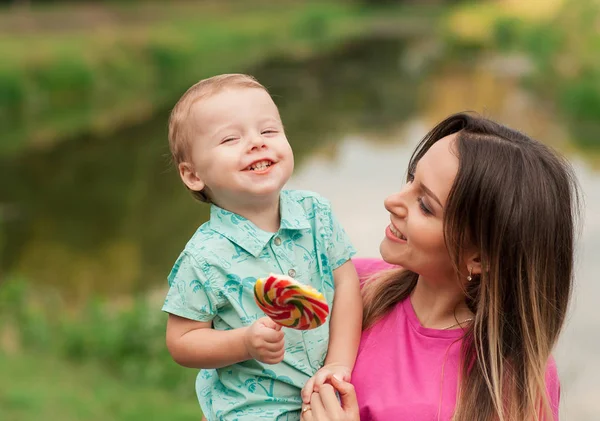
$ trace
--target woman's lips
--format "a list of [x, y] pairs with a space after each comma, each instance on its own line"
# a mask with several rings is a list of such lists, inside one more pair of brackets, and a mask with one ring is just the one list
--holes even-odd
[[386, 229], [386, 237], [393, 241], [401, 243], [405, 243], [407, 242], [407, 238], [392, 224], [390, 224]]

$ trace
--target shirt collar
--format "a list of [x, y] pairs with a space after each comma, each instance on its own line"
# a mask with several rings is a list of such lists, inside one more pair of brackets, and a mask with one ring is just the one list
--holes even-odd
[[281, 218], [280, 229], [298, 230], [311, 228], [311, 226], [307, 216], [307, 212], [296, 198], [292, 191], [285, 190], [281, 192], [280, 199]]
[[[261, 252], [271, 239], [276, 233], [267, 232], [257, 227], [252, 222], [241, 216], [221, 208], [213, 204], [211, 205], [210, 220], [210, 228], [214, 231], [224, 236], [238, 246], [244, 249], [255, 257], [259, 256]], [[309, 229], [310, 225], [306, 212], [300, 203], [291, 196], [288, 191], [282, 191], [280, 197], [280, 209], [281, 215], [280, 228], [279, 233], [283, 230], [294, 230]]]

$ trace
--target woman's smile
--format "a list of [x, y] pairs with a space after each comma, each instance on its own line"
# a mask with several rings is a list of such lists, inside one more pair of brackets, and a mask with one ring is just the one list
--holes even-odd
[[386, 229], [386, 237], [395, 242], [401, 243], [405, 243], [407, 242], [407, 238], [392, 224], [390, 224]]

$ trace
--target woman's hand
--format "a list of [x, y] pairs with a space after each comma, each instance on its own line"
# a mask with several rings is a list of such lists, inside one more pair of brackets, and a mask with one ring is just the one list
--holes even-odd
[[[312, 393], [309, 405], [303, 405], [301, 421], [360, 421], [358, 404], [355, 391], [353, 385], [340, 379], [336, 376], [331, 377], [331, 384], [325, 384], [320, 387], [319, 392]], [[337, 400], [336, 391], [339, 393], [340, 401]]]
[[320, 387], [335, 376], [343, 381], [348, 382], [351, 380], [351, 369], [343, 365], [336, 363], [331, 363], [324, 366], [307, 382], [301, 392], [302, 399], [304, 404], [308, 404], [310, 403], [312, 392], [320, 392]]

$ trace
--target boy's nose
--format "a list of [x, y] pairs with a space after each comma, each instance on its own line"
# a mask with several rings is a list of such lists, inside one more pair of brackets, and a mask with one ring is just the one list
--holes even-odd
[[250, 139], [250, 149], [253, 151], [259, 149], [267, 148], [266, 147], [266, 142], [265, 142], [263, 137], [259, 135], [253, 135]]

